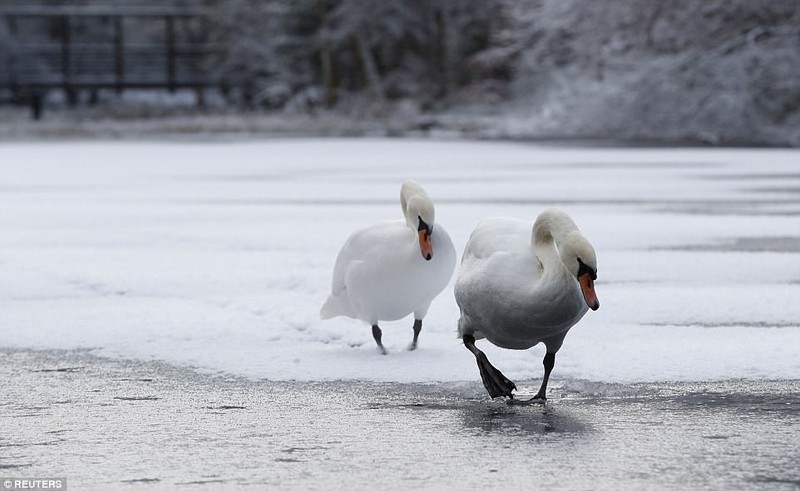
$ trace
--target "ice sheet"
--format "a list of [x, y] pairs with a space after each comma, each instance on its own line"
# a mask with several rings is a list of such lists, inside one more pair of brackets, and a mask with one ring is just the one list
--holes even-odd
[[[570, 332], [557, 358], [553, 379], [573, 378], [612, 382], [746, 378], [797, 378], [800, 374], [800, 172], [800, 154], [797, 150], [572, 148], [515, 143], [408, 140], [291, 139], [256, 142], [173, 143], [115, 142], [23, 143], [0, 144], [0, 347], [95, 348], [101, 355], [163, 360], [202, 369], [280, 380], [462, 381], [479, 377], [473, 358], [456, 337], [457, 308], [450, 285], [434, 302], [425, 320], [417, 352], [404, 351], [412, 336], [412, 318], [382, 325], [389, 356], [379, 356], [367, 325], [343, 317], [321, 322], [317, 311], [327, 295], [337, 251], [351, 231], [377, 220], [400, 218], [399, 185], [407, 177], [420, 181], [436, 203], [437, 222], [446, 225], [460, 254], [474, 224], [489, 216], [510, 216], [532, 220], [545, 207], [558, 206], [570, 213], [597, 250], [599, 263], [597, 290], [602, 309], [590, 313]], [[518, 353], [494, 348], [479, 341], [497, 368], [522, 383], [540, 378], [543, 347]]]

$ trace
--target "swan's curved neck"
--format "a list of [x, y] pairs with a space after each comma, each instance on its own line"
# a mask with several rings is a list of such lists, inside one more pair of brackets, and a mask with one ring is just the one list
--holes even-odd
[[568, 234], [578, 231], [577, 226], [568, 215], [558, 210], [548, 210], [541, 213], [534, 224], [532, 234], [532, 246], [535, 253], [542, 265], [545, 271], [560, 267], [564, 264], [558, 249], [559, 244], [566, 238]]
[[415, 231], [419, 228], [419, 219], [423, 219], [429, 226], [433, 226], [434, 214], [433, 202], [421, 186], [412, 181], [406, 181], [401, 188], [400, 204], [408, 226]]

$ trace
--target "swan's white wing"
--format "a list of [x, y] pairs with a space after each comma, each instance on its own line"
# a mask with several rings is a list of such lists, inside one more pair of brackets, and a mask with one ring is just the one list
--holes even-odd
[[423, 317], [431, 302], [447, 285], [454, 269], [456, 256], [454, 247], [445, 229], [439, 225], [434, 230], [433, 241], [434, 253], [431, 261], [425, 261], [420, 252], [417, 234], [401, 221], [379, 223], [354, 233], [345, 244], [337, 259], [332, 286], [332, 293], [322, 310], [323, 318], [345, 315], [375, 324], [379, 320], [396, 320], [413, 312]]
[[531, 223], [510, 219], [491, 219], [480, 223], [472, 235], [467, 245], [456, 285], [456, 299], [461, 310], [459, 333], [489, 338], [493, 344], [509, 349], [526, 349], [541, 341], [559, 346], [567, 329], [576, 322], [586, 311], [576, 299], [580, 300], [576, 282], [567, 277], [563, 268], [558, 265], [548, 272], [544, 271], [531, 246]]
[[335, 265], [332, 279], [331, 294], [323, 306], [321, 313], [323, 319], [342, 315], [359, 318], [359, 305], [354, 305], [353, 287], [356, 286], [356, 297], [361, 292], [357, 291], [361, 285], [366, 284], [371, 276], [377, 276], [378, 271], [390, 269], [387, 259], [391, 259], [393, 247], [396, 250], [407, 248], [408, 241], [414, 239], [414, 235], [403, 221], [387, 221], [374, 224], [351, 234], [339, 252]]
[[506, 253], [508, 252], [522, 255], [532, 254], [531, 243], [531, 224], [521, 220], [506, 218], [494, 218], [481, 221], [473, 231], [466, 246], [462, 261], [469, 259], [488, 259], [494, 254], [500, 252]]

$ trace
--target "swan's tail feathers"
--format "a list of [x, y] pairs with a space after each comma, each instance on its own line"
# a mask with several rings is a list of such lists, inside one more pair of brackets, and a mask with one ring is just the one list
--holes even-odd
[[340, 296], [331, 294], [321, 308], [320, 313], [322, 319], [328, 319], [342, 315], [347, 315], [348, 311], [345, 299]]

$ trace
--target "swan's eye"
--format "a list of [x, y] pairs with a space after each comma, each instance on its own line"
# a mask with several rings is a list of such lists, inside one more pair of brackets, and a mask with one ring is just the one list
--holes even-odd
[[588, 266], [579, 258], [576, 258], [579, 264], [579, 268], [577, 276], [579, 277], [585, 274], [589, 274], [592, 280], [596, 280], [597, 276], [596, 272]]
[[432, 233], [430, 231], [430, 227], [423, 221], [421, 217], [418, 216], [419, 223], [418, 230], [419, 231], [425, 230], [428, 234]]

